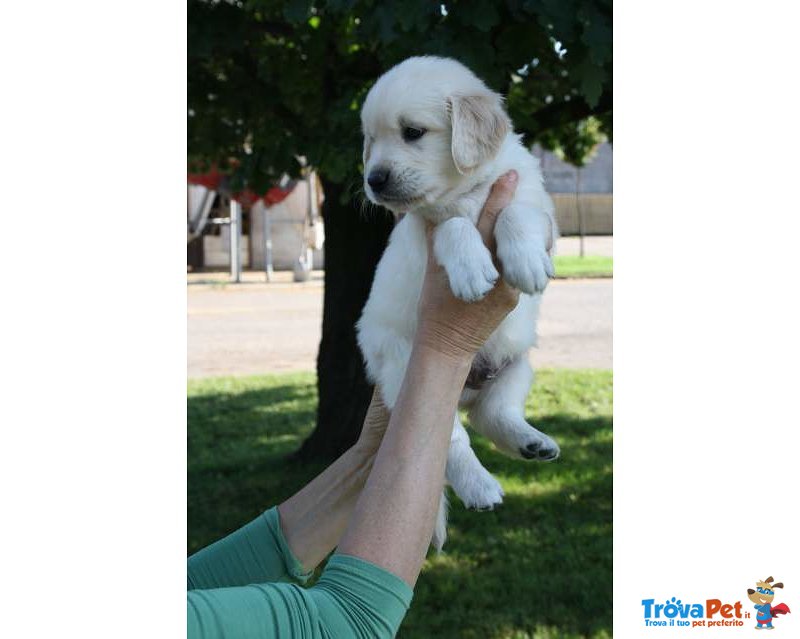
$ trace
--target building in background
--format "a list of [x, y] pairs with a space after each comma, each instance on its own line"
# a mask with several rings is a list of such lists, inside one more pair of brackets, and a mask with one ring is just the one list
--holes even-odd
[[552, 196], [556, 209], [557, 221], [561, 236], [584, 235], [613, 235], [613, 166], [612, 144], [604, 143], [599, 146], [590, 163], [579, 169], [572, 165], [561, 160], [554, 154], [535, 146], [533, 152], [540, 160], [547, 190]]
[[[273, 270], [298, 270], [298, 261], [311, 263], [313, 269], [322, 269], [324, 261], [323, 245], [324, 233], [323, 221], [319, 213], [324, 197], [316, 175], [312, 173], [312, 178], [293, 181], [289, 183], [279, 201], [266, 203], [269, 197], [257, 199], [244, 207], [241, 232], [240, 255], [242, 267], [252, 270], [265, 270], [268, 238], [271, 246], [271, 261]], [[229, 216], [228, 201], [213, 191], [208, 192], [214, 203], [205, 214], [197, 211], [207, 191], [206, 187], [194, 184], [189, 186], [190, 227], [201, 226], [187, 244], [187, 265], [190, 270], [224, 270], [230, 267], [230, 225], [223, 222]], [[201, 217], [206, 218], [200, 223], [191, 219]], [[316, 200], [314, 207], [310, 206], [312, 196]], [[265, 239], [265, 228], [269, 230]]]
[[[242, 224], [241, 263], [245, 269], [265, 270], [265, 223], [269, 228], [272, 251], [272, 267], [276, 270], [298, 270], [298, 261], [313, 264], [314, 270], [324, 267], [324, 225], [319, 213], [324, 196], [318, 178], [313, 174], [314, 185], [307, 179], [293, 182], [289, 193], [280, 201], [269, 206], [261, 198], [245, 209]], [[556, 208], [556, 216], [561, 236], [590, 235], [613, 235], [613, 178], [612, 145], [605, 143], [599, 146], [593, 158], [586, 166], [579, 169], [536, 145], [532, 151], [540, 160], [546, 188], [552, 197]], [[205, 224], [201, 234], [187, 244], [187, 265], [192, 270], [210, 270], [227, 269], [230, 264], [230, 228], [227, 224]], [[223, 219], [227, 214], [227, 204], [212, 192], [213, 205], [207, 215], [210, 220]], [[190, 201], [202, 196], [201, 186], [190, 186]], [[311, 207], [311, 197], [316, 201]]]

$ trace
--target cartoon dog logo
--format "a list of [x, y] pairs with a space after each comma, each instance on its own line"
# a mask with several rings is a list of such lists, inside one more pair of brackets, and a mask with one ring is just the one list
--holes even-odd
[[792, 612], [786, 604], [780, 604], [776, 606], [772, 606], [775, 588], [784, 588], [783, 582], [773, 583], [773, 577], [769, 576], [765, 581], [757, 581], [755, 590], [749, 588], [747, 591], [749, 599], [757, 605], [754, 606], [757, 611], [757, 629], [774, 629], [772, 623], [772, 619], [778, 615]]

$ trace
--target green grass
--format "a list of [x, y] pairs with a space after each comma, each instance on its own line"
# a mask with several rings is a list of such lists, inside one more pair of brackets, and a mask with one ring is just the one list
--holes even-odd
[[557, 278], [602, 277], [613, 277], [613, 258], [605, 256], [555, 256], [554, 261], [555, 270]]
[[[443, 556], [430, 555], [415, 591], [414, 600], [398, 636], [407, 638], [524, 639], [611, 638], [612, 626], [612, 371], [576, 370], [541, 370], [527, 405], [527, 418], [557, 439], [563, 452], [560, 460], [547, 464], [512, 460], [496, 452], [489, 441], [471, 432], [475, 453], [501, 481], [506, 493], [505, 503], [495, 512], [479, 513], [465, 510], [456, 497], [452, 499], [448, 541]], [[289, 465], [285, 460], [314, 426], [316, 400], [315, 379], [312, 373], [276, 376], [190, 380], [188, 391], [188, 550], [190, 554], [245, 523], [266, 508], [286, 498], [320, 471], [321, 467]]]

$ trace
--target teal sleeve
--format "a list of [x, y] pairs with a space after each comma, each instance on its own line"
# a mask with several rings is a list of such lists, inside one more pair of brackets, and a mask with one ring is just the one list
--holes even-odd
[[188, 601], [187, 626], [189, 639], [389, 639], [395, 636], [410, 604], [413, 593], [409, 586], [398, 577], [367, 561], [352, 556], [333, 554], [316, 586], [306, 589], [291, 583], [269, 583], [209, 590], [192, 590], [187, 593]]
[[295, 580], [304, 583], [312, 573], [304, 573], [300, 563], [291, 551], [281, 529], [277, 507], [273, 507], [249, 523], [229, 535], [192, 555], [187, 562], [187, 590], [229, 587], [268, 582], [281, 582]]

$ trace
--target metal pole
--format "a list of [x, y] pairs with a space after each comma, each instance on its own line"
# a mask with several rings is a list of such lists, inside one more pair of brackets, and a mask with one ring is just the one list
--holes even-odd
[[308, 207], [309, 224], [313, 225], [316, 221], [318, 213], [317, 208], [318, 200], [316, 178], [316, 174], [312, 171], [310, 171], [308, 176], [309, 186], [309, 209]]
[[241, 204], [231, 198], [230, 203], [230, 224], [229, 228], [230, 234], [230, 260], [231, 278], [232, 282], [237, 283], [241, 281], [241, 226], [242, 213]]
[[302, 238], [300, 252], [294, 270], [294, 282], [303, 282], [309, 280], [312, 265], [309, 259], [312, 253], [309, 243], [309, 235], [313, 213], [313, 203], [314, 191], [311, 177], [312, 175], [311, 170], [307, 169], [304, 173], [304, 178], [306, 182], [307, 197], [306, 216], [302, 228]]
[[271, 222], [269, 211], [269, 207], [265, 205], [263, 207], [263, 222], [264, 244], [264, 266], [266, 281], [269, 282], [273, 280], [273, 262], [272, 245]]
[[583, 211], [580, 205], [580, 184], [581, 170], [579, 166], [576, 170], [576, 206], [578, 215], [580, 242], [580, 256], [582, 259], [585, 255], [585, 228]]

